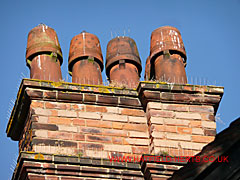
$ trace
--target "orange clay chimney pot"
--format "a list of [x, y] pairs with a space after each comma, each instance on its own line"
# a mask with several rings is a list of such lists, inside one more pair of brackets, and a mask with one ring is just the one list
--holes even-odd
[[132, 39], [128, 37], [117, 37], [109, 41], [109, 42], [107, 46], [106, 65], [106, 72], [107, 76], [110, 80], [111, 83], [116, 83], [116, 84], [121, 86], [121, 85], [125, 86], [129, 88], [136, 88], [139, 82], [139, 79], [142, 68], [141, 66], [141, 62], [135, 41]]
[[155, 77], [155, 80], [164, 81], [166, 81], [172, 83], [176, 83], [185, 84], [187, 83], [187, 79], [185, 70], [186, 62], [187, 56], [186, 58], [186, 53], [180, 32], [176, 28], [168, 26], [164, 26], [157, 29], [152, 32], [151, 37], [150, 57], [151, 69], [152, 73]]
[[72, 38], [70, 46], [69, 57], [68, 64], [69, 74], [72, 75], [72, 82], [82, 84], [90, 84], [95, 85], [102, 84], [102, 79], [101, 72], [103, 69], [103, 61], [101, 49], [99, 39], [93, 34], [83, 31], [83, 32], [79, 34]]
[[58, 40], [56, 32], [51, 28], [44, 24], [40, 24], [34, 28], [29, 32], [28, 37], [26, 55], [27, 66], [30, 68], [30, 78], [35, 79], [48, 80], [53, 81], [57, 81], [55, 82], [62, 80], [61, 67], [60, 67], [63, 61], [61, 48]]

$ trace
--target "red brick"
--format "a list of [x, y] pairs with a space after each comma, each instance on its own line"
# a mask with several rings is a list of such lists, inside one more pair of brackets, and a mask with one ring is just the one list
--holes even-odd
[[136, 147], [132, 147], [132, 152], [135, 154], [149, 154], [149, 148], [147, 147], [143, 147], [140, 146]]
[[123, 129], [126, 130], [132, 130], [146, 132], [148, 130], [148, 126], [145, 124], [130, 124], [126, 123], [123, 125]]
[[150, 109], [149, 112], [149, 116], [162, 117], [169, 118], [173, 118], [174, 116], [174, 112], [170, 111], [163, 111]]
[[85, 126], [85, 120], [83, 119], [74, 118], [73, 121], [73, 125], [84, 126]]
[[32, 101], [31, 103], [31, 107], [36, 108], [44, 108], [44, 103], [42, 102], [36, 101]]
[[211, 136], [201, 136], [195, 135], [197, 136], [193, 135], [192, 137], [192, 141], [195, 142], [204, 143], [208, 143], [214, 140], [215, 137]]
[[86, 120], [86, 126], [95, 127], [108, 128], [112, 128], [112, 122], [103, 121], [97, 120]]
[[72, 119], [68, 118], [56, 117], [49, 117], [49, 118], [48, 122], [52, 124], [63, 124], [70, 125], [72, 123]]
[[73, 140], [80, 141], [84, 141], [85, 140], [85, 136], [83, 134], [79, 134], [75, 133], [73, 135]]
[[211, 121], [215, 121], [215, 116], [212, 114], [201, 114], [202, 120]]
[[180, 134], [192, 134], [192, 128], [184, 127], [177, 127], [177, 132]]
[[86, 112], [107, 112], [107, 108], [102, 106], [96, 106], [90, 105], [86, 105]]
[[45, 104], [45, 108], [50, 109], [59, 109], [63, 110], [70, 109], [70, 104], [66, 104], [65, 102], [65, 104], [57, 102], [46, 102]]
[[202, 121], [190, 121], [190, 127], [198, 127], [198, 128], [202, 127], [201, 122]]
[[172, 126], [160, 125], [152, 125], [152, 129], [157, 131], [160, 132], [177, 132], [177, 127], [176, 126]]
[[128, 133], [127, 135], [127, 131], [122, 130], [110, 129], [103, 129], [103, 134], [108, 136], [123, 137], [127, 137]]
[[163, 109], [173, 111], [180, 111], [180, 112], [184, 111], [188, 111], [189, 108], [188, 105], [184, 105], [174, 104], [162, 104]]
[[72, 140], [72, 133], [65, 132], [53, 131], [48, 131], [48, 138], [53, 139], [61, 139], [68, 140]]
[[214, 113], [214, 108], [211, 106], [206, 106], [192, 105], [193, 106], [189, 106], [189, 111], [192, 112], [203, 112], [210, 113]]
[[127, 123], [114, 122], [112, 122], [112, 128], [115, 129], [123, 129], [123, 126]]
[[116, 137], [112, 137], [113, 144], [122, 144], [123, 142], [122, 138]]
[[132, 109], [125, 108], [121, 110], [121, 114], [125, 115], [134, 116], [144, 116], [145, 114], [143, 110], [140, 110]]

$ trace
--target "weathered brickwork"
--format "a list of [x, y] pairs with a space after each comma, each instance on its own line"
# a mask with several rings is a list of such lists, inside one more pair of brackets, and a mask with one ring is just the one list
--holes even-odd
[[26, 122], [32, 126], [26, 126], [23, 134], [22, 141], [30, 130], [33, 134], [28, 136], [30, 136], [27, 147], [21, 140], [19, 144], [21, 150], [25, 150], [44, 153], [62, 154], [69, 155], [75, 155], [80, 154], [86, 156], [108, 158], [108, 155], [116, 152], [120, 154], [137, 155], [141, 155], [149, 152], [149, 136], [147, 123], [147, 119], [143, 110], [126, 108], [101, 106], [97, 105], [91, 105], [72, 103], [54, 102], [39, 100], [32, 100], [30, 107], [29, 118]]
[[214, 140], [216, 132], [216, 125], [214, 115], [214, 110], [212, 106], [204, 105], [195, 105], [175, 104], [156, 102], [149, 102], [147, 105], [147, 114], [149, 127], [150, 131], [151, 145], [151, 153], [157, 154], [165, 152], [171, 155], [176, 156], [187, 156], [194, 155], [200, 151], [206, 144]]

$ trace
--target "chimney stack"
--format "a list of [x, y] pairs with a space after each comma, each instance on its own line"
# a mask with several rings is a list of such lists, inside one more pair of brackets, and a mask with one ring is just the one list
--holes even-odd
[[[187, 82], [186, 71], [185, 73], [186, 59], [187, 59], [185, 50], [183, 42], [181, 36], [180, 32], [176, 28], [168, 26], [164, 26], [157, 29], [152, 32], [151, 37], [150, 57], [151, 69], [151, 75], [153, 76], [154, 75], [155, 80], [166, 81], [172, 83], [186, 84]], [[152, 78], [151, 76], [150, 79]]]
[[26, 56], [27, 65], [30, 69], [30, 78], [33, 79], [48, 80], [57, 82], [61, 80], [62, 80], [61, 67], [60, 67], [63, 61], [61, 48], [58, 40], [56, 32], [51, 28], [47, 26], [44, 24], [40, 24], [34, 28], [29, 32], [27, 45]]
[[72, 75], [72, 82], [74, 83], [95, 85], [102, 84], [102, 77], [101, 73], [103, 69], [103, 61], [101, 49], [99, 39], [93, 34], [83, 31], [83, 32], [75, 36], [71, 41], [69, 53], [69, 61], [68, 66], [69, 70], [69, 74]]
[[106, 65], [106, 73], [111, 83], [115, 83], [118, 85], [124, 85], [129, 88], [136, 88], [139, 82], [139, 79], [142, 68], [141, 66], [141, 62], [135, 41], [132, 39], [128, 37], [118, 37], [113, 39], [109, 42], [107, 46]]

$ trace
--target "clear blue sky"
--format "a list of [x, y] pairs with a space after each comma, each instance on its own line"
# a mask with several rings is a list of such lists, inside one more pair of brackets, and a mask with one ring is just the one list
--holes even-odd
[[[150, 40], [150, 36], [152, 31], [160, 26], [169, 25], [177, 27], [180, 31], [182, 35], [186, 49], [188, 58], [188, 64], [186, 70], [187, 76], [200, 84], [206, 79], [209, 81], [208, 85], [217, 85], [225, 87], [225, 92], [218, 111], [217, 131], [219, 132], [228, 126], [230, 122], [239, 116], [239, 104], [240, 100], [239, 91], [240, 87], [239, 78], [240, 73], [239, 69], [240, 65], [240, 60], [238, 52], [240, 52], [240, 0], [220, 1], [222, 0], [182, 1], [177, 0], [175, 1], [153, 0], [143, 1], [139, 0], [93, 1], [67, 0], [69, 1], [57, 0], [50, 0], [32, 1], [34, 0], [14, 1], [1, 0], [0, 13], [1, 26], [0, 31], [1, 72], [2, 81], [1, 79], [0, 129], [1, 165], [0, 163], [1, 175], [1, 179], [6, 179], [10, 178], [12, 173], [10, 169], [12, 162], [18, 155], [18, 143], [12, 141], [6, 137], [5, 131], [8, 120], [8, 115], [9, 104], [11, 100], [15, 101], [17, 92], [21, 79], [21, 73], [25, 77], [29, 77], [29, 71], [25, 64], [25, 54], [27, 42], [27, 36], [29, 31], [40, 23], [44, 23], [56, 30], [63, 51], [64, 61], [62, 68], [63, 77], [66, 79], [67, 75], [67, 64], [70, 41], [72, 37], [85, 30], [98, 36], [100, 40], [104, 59], [105, 58], [107, 42], [111, 39], [111, 32], [115, 35], [124, 35], [124, 31], [136, 41], [144, 69], [146, 59], [149, 54]], [[105, 79], [105, 71], [103, 71], [103, 76]]]

